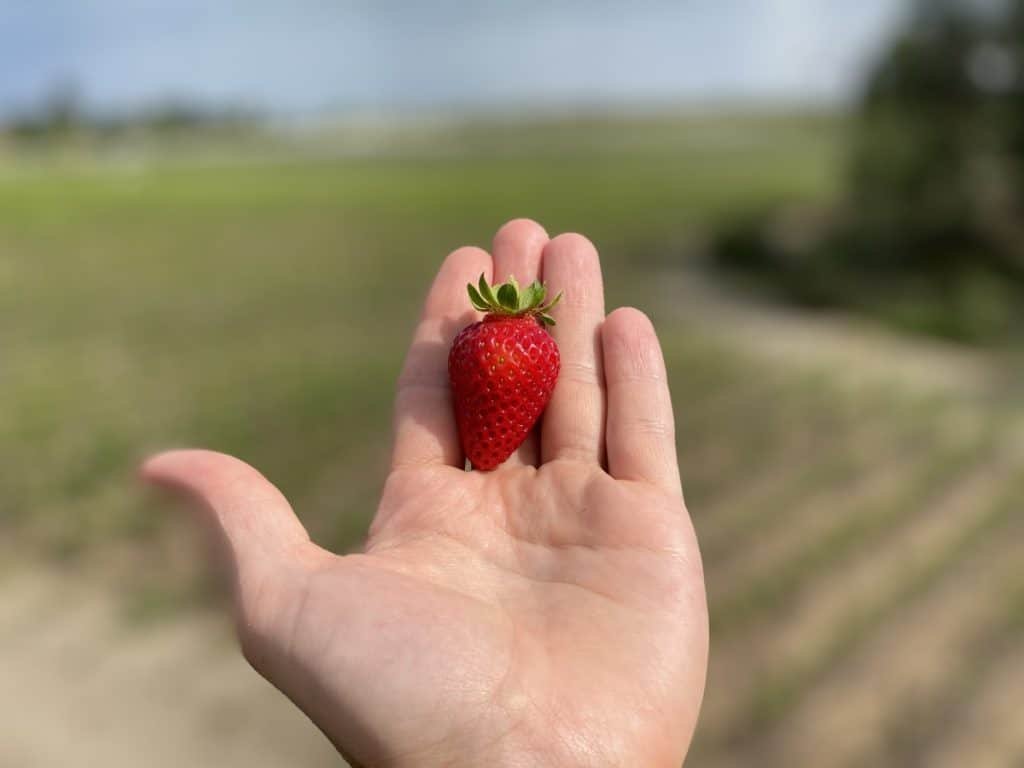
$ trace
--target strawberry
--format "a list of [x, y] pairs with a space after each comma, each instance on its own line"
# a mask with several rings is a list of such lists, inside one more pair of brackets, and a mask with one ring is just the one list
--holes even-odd
[[492, 288], [482, 274], [477, 286], [467, 285], [471, 303], [477, 310], [487, 313], [483, 319], [463, 329], [454, 340], [449, 356], [448, 366], [456, 419], [464, 453], [476, 469], [492, 470], [506, 460], [524, 441], [549, 401], [559, 372], [560, 358], [558, 346], [546, 329], [555, 322], [547, 312], [561, 299], [561, 293], [545, 305], [546, 287], [537, 281], [521, 290], [514, 279]]

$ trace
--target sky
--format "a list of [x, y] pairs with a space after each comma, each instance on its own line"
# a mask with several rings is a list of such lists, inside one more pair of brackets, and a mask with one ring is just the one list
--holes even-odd
[[364, 110], [472, 109], [750, 101], [816, 104], [841, 102], [853, 95], [864, 69], [906, 9], [905, 0], [462, 0], [0, 0], [0, 117], [31, 110], [59, 83], [73, 83], [92, 111], [127, 111], [171, 100], [250, 108], [285, 116]]

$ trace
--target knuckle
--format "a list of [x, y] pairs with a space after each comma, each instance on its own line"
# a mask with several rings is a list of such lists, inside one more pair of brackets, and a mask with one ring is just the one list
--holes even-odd
[[563, 360], [560, 366], [558, 383], [577, 384], [589, 387], [599, 386], [600, 374], [595, 360], [575, 360], [567, 361]]
[[644, 416], [633, 419], [630, 428], [633, 433], [639, 436], [647, 438], [655, 438], [667, 442], [675, 440], [675, 426], [672, 420], [654, 416]]

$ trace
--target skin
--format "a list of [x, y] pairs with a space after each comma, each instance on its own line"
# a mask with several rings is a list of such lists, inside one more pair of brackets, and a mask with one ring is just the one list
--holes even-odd
[[[685, 758], [699, 712], [707, 666], [708, 626], [700, 557], [681, 491], [665, 366], [653, 326], [639, 310], [618, 309], [606, 317], [598, 256], [590, 241], [571, 233], [551, 239], [537, 223], [517, 219], [498, 231], [491, 253], [475, 248], [460, 248], [445, 260], [431, 288], [398, 384], [393, 465], [363, 552], [339, 557], [313, 544], [284, 497], [257, 471], [236, 458], [207, 451], [176, 451], [152, 457], [143, 467], [144, 478], [195, 499], [230, 565], [241, 646], [252, 665], [305, 711], [353, 766], [437, 766], [679, 766]], [[511, 460], [493, 472], [464, 471], [447, 382], [447, 351], [454, 333], [480, 316], [470, 310], [464, 286], [482, 273], [499, 282], [513, 273], [522, 284], [539, 277], [566, 296], [554, 312], [563, 370], [541, 424]]]

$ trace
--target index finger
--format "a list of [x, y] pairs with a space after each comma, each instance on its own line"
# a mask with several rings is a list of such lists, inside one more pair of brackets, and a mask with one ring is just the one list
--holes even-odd
[[466, 292], [466, 283], [475, 282], [481, 273], [490, 278], [492, 263], [490, 255], [480, 248], [464, 247], [451, 253], [441, 267], [428, 293], [423, 312], [399, 378], [395, 406], [395, 442], [391, 466], [441, 464], [463, 467], [464, 461], [455, 421], [448, 377], [447, 363], [449, 347], [455, 334], [465, 326], [479, 318], [479, 314], [473, 310]]

